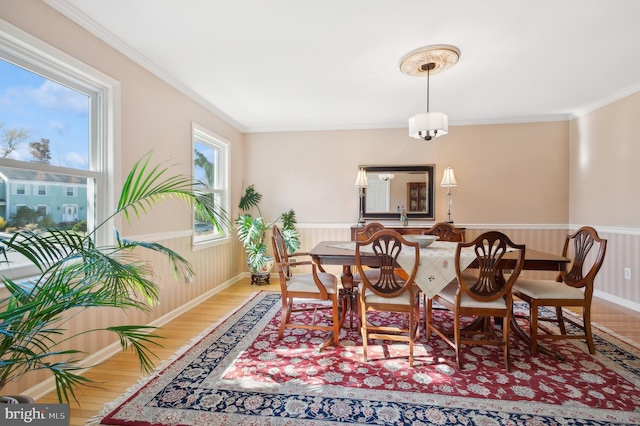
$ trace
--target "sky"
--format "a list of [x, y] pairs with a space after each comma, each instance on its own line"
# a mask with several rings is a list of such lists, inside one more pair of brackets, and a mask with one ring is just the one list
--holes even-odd
[[27, 140], [23, 142], [17, 151], [12, 153], [9, 158], [32, 162], [33, 158], [29, 152], [29, 142], [34, 141], [40, 142], [41, 138], [50, 139], [51, 160], [49, 164], [88, 170], [89, 122], [89, 97], [85, 95], [0, 59], [0, 132], [0, 146], [4, 146], [5, 132], [10, 129], [24, 129], [28, 134]]

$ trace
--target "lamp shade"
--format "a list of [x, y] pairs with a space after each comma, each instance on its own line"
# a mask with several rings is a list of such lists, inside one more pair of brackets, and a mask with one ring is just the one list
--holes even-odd
[[409, 119], [409, 136], [418, 139], [430, 140], [433, 138], [448, 134], [448, 117], [444, 113], [436, 112], [428, 112], [415, 115]]
[[444, 187], [449, 187], [453, 186], [453, 187], [457, 186], [457, 182], [455, 176], [454, 171], [451, 167], [447, 167], [444, 171], [443, 178], [441, 182], [441, 186]]
[[366, 170], [361, 168], [358, 172], [356, 180], [354, 184], [354, 186], [356, 186], [362, 188], [368, 187], [368, 182], [366, 172]]

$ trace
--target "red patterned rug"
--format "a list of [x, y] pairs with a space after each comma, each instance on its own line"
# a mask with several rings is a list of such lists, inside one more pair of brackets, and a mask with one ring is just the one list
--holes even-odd
[[[596, 355], [590, 355], [582, 341], [549, 341], [548, 346], [565, 357], [564, 362], [544, 355], [532, 356], [522, 342], [514, 337], [511, 354], [512, 372], [505, 372], [501, 349], [486, 347], [463, 347], [463, 368], [456, 369], [454, 352], [436, 335], [427, 342], [423, 335], [415, 348], [414, 368], [408, 368], [406, 344], [376, 341], [369, 344], [370, 362], [363, 362], [360, 335], [356, 329], [342, 329], [339, 348], [330, 347], [322, 353], [315, 350], [325, 337], [325, 332], [309, 332], [305, 330], [287, 330], [284, 340], [278, 340], [280, 293], [260, 292], [227, 319], [203, 333], [172, 359], [118, 400], [106, 405], [102, 413], [88, 424], [124, 425], [332, 425], [340, 423], [397, 425], [603, 425], [640, 423], [640, 349], [596, 327]], [[451, 319], [449, 312], [436, 310], [435, 319], [447, 324]], [[391, 320], [381, 315], [373, 321], [383, 322]]]

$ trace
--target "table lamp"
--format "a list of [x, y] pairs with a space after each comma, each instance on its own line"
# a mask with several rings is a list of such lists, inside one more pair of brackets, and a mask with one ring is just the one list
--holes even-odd
[[441, 183], [441, 187], [447, 187], [448, 205], [448, 217], [446, 223], [454, 224], [451, 218], [451, 187], [457, 186], [457, 182], [455, 177], [454, 170], [450, 167], [446, 167]]
[[358, 226], [364, 226], [365, 222], [363, 217], [364, 211], [364, 202], [365, 190], [368, 186], [368, 182], [365, 168], [360, 168], [358, 172], [356, 180], [354, 186], [358, 187], [359, 191], [359, 215]]

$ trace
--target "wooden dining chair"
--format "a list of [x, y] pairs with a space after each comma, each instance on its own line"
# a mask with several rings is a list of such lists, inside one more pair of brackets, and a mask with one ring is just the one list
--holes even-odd
[[[525, 245], [515, 244], [503, 232], [491, 231], [480, 235], [469, 243], [462, 242], [458, 243], [455, 256], [456, 280], [439, 292], [434, 298], [427, 301], [427, 318], [426, 333], [428, 339], [432, 331], [444, 339], [456, 351], [456, 361], [459, 368], [461, 367], [461, 345], [485, 345], [502, 346], [506, 370], [510, 371], [509, 351], [510, 323], [512, 312], [512, 300], [511, 289], [523, 267], [525, 252]], [[434, 324], [432, 320], [432, 304], [434, 300], [453, 313], [453, 328], [452, 332], [439, 325]], [[507, 251], [518, 250], [516, 263], [511, 274], [506, 279], [503, 273], [502, 258]], [[462, 270], [460, 263], [461, 250], [473, 249], [476, 256], [477, 268]], [[502, 336], [500, 336], [491, 322], [492, 317], [503, 317]], [[462, 327], [462, 317], [474, 317], [479, 327]]]
[[[291, 254], [287, 252], [286, 244], [280, 229], [274, 225], [272, 240], [275, 261], [279, 272], [282, 297], [281, 322], [277, 338], [282, 339], [286, 328], [297, 328], [315, 330], [326, 330], [333, 334], [332, 339], [334, 346], [338, 345], [340, 328], [343, 320], [342, 313], [338, 301], [338, 289], [336, 276], [325, 272], [323, 268], [310, 260], [291, 262], [290, 258], [308, 256], [307, 252], [300, 252]], [[295, 299], [302, 299], [307, 302], [311, 299], [316, 300], [331, 301], [331, 305], [326, 307], [318, 308], [318, 306], [303, 306], [297, 305]], [[292, 317], [292, 313], [306, 312], [313, 311], [313, 320], [309, 322], [300, 322]], [[332, 319], [330, 325], [324, 325], [322, 320], [318, 321], [316, 315], [322, 310], [330, 310]], [[291, 270], [292, 265], [298, 266], [311, 265], [311, 273], [304, 273], [294, 274]]]
[[[362, 280], [359, 291], [359, 296], [361, 321], [361, 331], [363, 343], [363, 355], [366, 362], [368, 360], [367, 349], [368, 339], [380, 339], [394, 341], [409, 342], [409, 365], [413, 367], [413, 350], [419, 324], [419, 314], [420, 304], [419, 293], [414, 281], [419, 265], [420, 252], [418, 243], [405, 240], [397, 231], [386, 229], [377, 232], [368, 239], [356, 242], [356, 266]], [[367, 320], [369, 312], [385, 312], [398, 313], [398, 325], [380, 324]], [[408, 272], [408, 277], [404, 279], [395, 273], [396, 261], [400, 255], [413, 256], [413, 266]], [[367, 274], [361, 257], [375, 255], [379, 265], [379, 273], [373, 279]], [[402, 317], [408, 313], [408, 322]]]
[[[594, 280], [603, 263], [606, 250], [607, 240], [599, 237], [595, 229], [587, 225], [566, 237], [563, 252], [563, 257], [572, 257], [571, 267], [566, 271], [560, 272], [555, 280], [536, 280], [520, 278], [514, 283], [513, 294], [528, 303], [529, 307], [531, 354], [538, 354], [538, 339], [585, 339], [590, 353], [595, 354], [595, 348], [591, 327], [591, 306], [594, 287]], [[582, 324], [563, 316], [562, 306], [582, 307]], [[560, 334], [540, 333], [539, 321], [552, 321], [558, 324]], [[556, 318], [540, 318], [538, 310], [540, 306], [555, 306]], [[568, 334], [565, 325], [565, 319], [582, 330], [582, 334]], [[590, 252], [594, 250], [595, 256]]]
[[465, 242], [465, 229], [457, 229], [452, 225], [448, 223], [444, 222], [440, 222], [435, 224], [431, 228], [423, 230], [422, 235], [435, 235], [439, 237], [438, 240], [440, 241], [455, 242]]
[[372, 235], [381, 230], [385, 229], [385, 227], [382, 223], [376, 222], [370, 222], [363, 227], [358, 229], [355, 234], [356, 236], [356, 241], [363, 241], [369, 239]]

